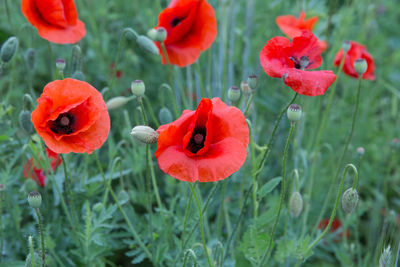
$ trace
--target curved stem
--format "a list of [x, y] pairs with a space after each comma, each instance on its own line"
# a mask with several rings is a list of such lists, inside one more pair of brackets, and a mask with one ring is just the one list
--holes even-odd
[[178, 108], [176, 96], [173, 90], [170, 85], [169, 85], [165, 83], [164, 83], [160, 85], [159, 89], [161, 89], [163, 87], [167, 89], [171, 94], [173, 99], [173, 106], [176, 118], [177, 117], [179, 116], [179, 110]]
[[204, 231], [203, 222], [203, 212], [201, 207], [200, 202], [193, 186], [192, 183], [189, 183], [192, 194], [194, 198], [199, 212], [200, 220], [200, 227], [202, 242], [204, 250], [209, 266], [214, 267], [213, 262], [212, 262], [208, 253], [208, 249], [206, 243]]
[[38, 208], [36, 208], [34, 209], [38, 219], [39, 230], [40, 234], [41, 244], [41, 253], [42, 263], [42, 267], [45, 267], [45, 247], [44, 238], [43, 225], [42, 218], [40, 212]]
[[143, 104], [142, 97], [139, 97], [137, 98], [140, 105], [142, 115], [144, 123], [144, 125], [148, 125], [148, 121], [147, 116], [145, 112], [145, 109]]
[[282, 183], [280, 197], [280, 201], [277, 215], [270, 234], [270, 238], [266, 249], [260, 262], [259, 266], [262, 266], [263, 262], [269, 258], [269, 253], [271, 248], [273, 237], [279, 221], [282, 208], [283, 204], [285, 200], [286, 181], [286, 166], [287, 156], [291, 139], [294, 131], [295, 126], [295, 122], [291, 122], [291, 124], [288, 137], [285, 146], [282, 163]]
[[252, 102], [253, 102], [253, 99], [255, 94], [254, 92], [252, 93], [251, 94], [247, 102], [246, 101], [246, 106], [244, 112], [244, 116], [247, 117], [248, 115], [249, 110]]

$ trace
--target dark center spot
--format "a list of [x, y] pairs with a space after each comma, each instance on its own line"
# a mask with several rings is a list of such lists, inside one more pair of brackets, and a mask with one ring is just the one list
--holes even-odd
[[193, 132], [190, 140], [188, 144], [187, 149], [194, 154], [195, 154], [201, 149], [205, 146], [204, 145], [206, 134], [206, 129], [204, 128], [195, 128]]
[[170, 24], [173, 28], [174, 27], [178, 26], [181, 22], [183, 19], [184, 18], [176, 17], [170, 22]]
[[305, 69], [312, 63], [308, 60], [310, 59], [306, 56], [301, 56], [300, 60], [293, 56], [289, 57], [289, 58], [294, 64], [296, 69], [306, 70]]
[[63, 113], [58, 116], [56, 120], [51, 122], [50, 128], [54, 133], [59, 134], [70, 134], [74, 132], [75, 121], [75, 117], [73, 114], [69, 113]]

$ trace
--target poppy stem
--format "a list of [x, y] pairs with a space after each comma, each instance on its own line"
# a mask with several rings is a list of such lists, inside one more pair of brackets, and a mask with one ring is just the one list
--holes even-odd
[[285, 200], [286, 186], [286, 168], [287, 156], [290, 144], [295, 127], [295, 122], [291, 122], [291, 124], [288, 137], [285, 146], [282, 163], [282, 183], [280, 197], [280, 201], [277, 214], [272, 229], [270, 233], [268, 245], [266, 249], [258, 266], [262, 266], [264, 261], [268, 261], [270, 253], [270, 251], [273, 239], [280, 217], [283, 204]]
[[66, 162], [64, 157], [63, 154], [60, 154], [62, 162], [64, 174], [65, 179], [64, 180], [65, 186], [69, 200], [69, 201], [71, 205], [72, 217], [74, 220], [76, 224], [79, 221], [76, 214], [75, 204], [75, 201], [73, 197], [73, 193], [72, 193], [70, 180], [67, 169], [67, 162]]
[[179, 112], [179, 108], [178, 108], [176, 96], [173, 90], [170, 85], [169, 85], [165, 83], [164, 83], [160, 85], [159, 89], [161, 89], [163, 87], [165, 88], [171, 93], [173, 101], [172, 100], [173, 104], [174, 112], [176, 117], [178, 117], [180, 113]]
[[5, 8], [7, 15], [8, 22], [10, 26], [12, 32], [14, 32], [14, 27], [12, 26], [14, 26], [12, 22], [9, 8], [8, 0], [6, 0], [4, 1], [5, 7]]
[[244, 116], [247, 117], [252, 101], [253, 103], [254, 93], [251, 93], [251, 94], [247, 102], [246, 101], [246, 106], [244, 112]]
[[135, 229], [131, 223], [126, 213], [120, 204], [118, 199], [110, 184], [107, 182], [100, 162], [97, 153], [95, 153], [97, 152], [93, 153], [104, 184], [109, 190], [112, 197], [125, 220], [134, 238], [138, 244], [143, 250], [147, 256], [150, 260], [150, 261], [154, 261], [152, 255], [143, 242]]
[[200, 227], [202, 242], [204, 250], [208, 263], [210, 267], [213, 267], [214, 265], [209, 255], [208, 250], [206, 243], [204, 230], [203, 221], [203, 213], [201, 205], [198, 197], [192, 184], [193, 183], [189, 183], [192, 194], [194, 198], [199, 212], [200, 220]]
[[141, 113], [143, 118], [144, 124], [144, 125], [148, 125], [148, 121], [147, 116], [145, 112], [145, 109], [143, 103], [142, 97], [139, 97], [137, 98], [141, 109]]
[[53, 50], [49, 41], [45, 42], [47, 43], [50, 59], [50, 70], [51, 76], [54, 81], [55, 78], [55, 59], [54, 57]]
[[353, 170], [354, 174], [353, 189], [354, 189], [358, 182], [358, 172], [356, 167], [352, 164], [347, 164], [344, 171], [339, 187], [339, 189], [336, 197], [335, 204], [330, 217], [329, 222], [327, 226], [323, 232], [310, 244], [304, 254], [305, 255], [307, 255], [310, 250], [315, 247], [318, 243], [327, 233], [330, 229], [332, 223], [335, 217], [337, 209], [343, 189], [344, 181], [346, 177], [348, 171], [351, 167]]
[[45, 248], [44, 237], [43, 226], [42, 217], [39, 208], [36, 208], [34, 209], [38, 219], [38, 223], [40, 236], [41, 244], [41, 253], [42, 263], [42, 267], [45, 267]]

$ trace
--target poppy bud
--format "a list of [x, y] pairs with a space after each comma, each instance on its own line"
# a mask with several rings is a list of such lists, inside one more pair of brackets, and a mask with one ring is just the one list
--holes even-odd
[[157, 30], [154, 28], [152, 28], [148, 30], [147, 35], [151, 40], [156, 41], [158, 40], [156, 40], [157, 36]]
[[60, 58], [61, 59], [57, 59], [56, 62], [56, 66], [57, 70], [61, 73], [63, 73], [63, 72], [65, 68], [66, 64], [65, 60]]
[[379, 267], [387, 267], [391, 266], [392, 256], [390, 245], [389, 246], [385, 248], [380, 257], [379, 262]]
[[358, 147], [357, 149], [357, 153], [360, 157], [364, 155], [365, 151], [366, 150], [362, 147]]
[[157, 47], [152, 40], [145, 36], [141, 35], [139, 36], [138, 36], [136, 40], [139, 46], [140, 46], [145, 50], [153, 54], [159, 55], [159, 51]]
[[231, 86], [228, 90], [228, 97], [231, 102], [235, 102], [239, 100], [241, 95], [241, 92], [239, 88], [235, 86]]
[[131, 83], [131, 91], [135, 96], [140, 97], [144, 96], [145, 90], [145, 85], [143, 81], [141, 80], [136, 80]]
[[290, 198], [289, 203], [290, 212], [292, 217], [296, 218], [301, 214], [303, 207], [303, 201], [302, 197], [300, 193], [296, 191], [297, 192], [293, 192]]
[[42, 202], [42, 198], [40, 193], [36, 191], [35, 191], [28, 193], [28, 202], [31, 207], [36, 209], [40, 207]]
[[345, 213], [349, 214], [349, 213], [353, 212], [357, 205], [359, 199], [357, 190], [352, 188], [349, 188], [343, 193], [342, 198], [342, 209], [343, 209]]
[[288, 119], [292, 122], [296, 122], [299, 121], [302, 115], [302, 110], [300, 106], [296, 104], [291, 104], [288, 109], [287, 111], [287, 115]]
[[247, 80], [247, 82], [248, 84], [251, 89], [255, 89], [257, 87], [258, 83], [258, 76], [253, 74], [254, 75], [250, 75]]
[[0, 192], [2, 192], [6, 190], [6, 185], [4, 184], [0, 184]]
[[29, 70], [32, 70], [34, 68], [35, 62], [35, 50], [31, 48], [29, 48], [25, 53], [24, 58], [25, 56], [26, 63], [28, 67]]
[[[148, 33], [148, 36], [153, 40], [159, 42], [163, 42], [167, 37], [167, 32], [165, 28], [161, 27], [160, 27], [156, 29], [151, 29]], [[152, 30], [154, 30], [154, 32], [150, 32]], [[151, 34], [152, 37], [150, 37]], [[149, 34], [150, 33], [150, 35]]]
[[251, 93], [251, 89], [247, 81], [242, 81], [240, 85], [241, 89], [244, 94], [249, 94]]
[[173, 118], [171, 113], [169, 109], [165, 107], [161, 109], [160, 108], [159, 115], [159, 119], [161, 124], [167, 124], [173, 121]]
[[[81, 49], [79, 45], [74, 45], [72, 49], [72, 58], [71, 69], [71, 73], [74, 73], [81, 70], [82, 57], [82, 53]], [[79, 78], [78, 80], [80, 80]]]
[[108, 110], [111, 110], [119, 108], [125, 105], [125, 104], [129, 102], [130, 98], [122, 96], [116, 96], [118, 97], [111, 98], [111, 99], [107, 101], [106, 105]]
[[82, 81], [85, 81], [85, 75], [80, 71], [79, 70], [75, 71], [72, 75], [71, 78]]
[[17, 38], [13, 36], [7, 39], [2, 46], [0, 51], [0, 55], [1, 61], [5, 62], [6, 63], [10, 61], [16, 52], [18, 48], [18, 45], [19, 43]]
[[344, 43], [343, 41], [342, 48], [343, 49], [345, 53], [351, 48], [351, 43], [349, 41], [345, 41]]
[[132, 136], [139, 141], [143, 143], [148, 144], [156, 143], [158, 140], [158, 133], [152, 128], [148, 126], [136, 126], [132, 129], [131, 134]]
[[354, 68], [359, 75], [361, 75], [365, 73], [368, 67], [368, 65], [365, 59], [361, 58], [357, 59], [356, 59], [354, 63]]
[[93, 211], [96, 211], [94, 212], [99, 213], [103, 210], [104, 206], [102, 203], [99, 202], [97, 203], [93, 206]]
[[33, 125], [31, 119], [31, 114], [29, 111], [23, 110], [22, 110], [19, 115], [19, 124], [20, 126], [26, 134], [30, 134], [31, 133], [33, 129]]

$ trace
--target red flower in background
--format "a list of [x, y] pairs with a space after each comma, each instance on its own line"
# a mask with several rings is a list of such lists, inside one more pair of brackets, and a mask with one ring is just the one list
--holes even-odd
[[[338, 231], [342, 226], [342, 225], [341, 221], [337, 219], [333, 219], [329, 232], [334, 233]], [[321, 221], [318, 226], [318, 229], [325, 230], [329, 223], [329, 218], [326, 218], [322, 220]], [[350, 236], [350, 233], [348, 229], [347, 229], [345, 233], [347, 238]], [[343, 232], [339, 232], [341, 233], [338, 233], [338, 237], [342, 238], [343, 236]], [[336, 238], [333, 239], [334, 243], [340, 241]]]
[[[170, 64], [178, 65], [180, 68], [194, 63], [199, 57], [201, 52], [209, 48], [212, 44], [217, 34], [217, 25], [214, 10], [210, 4], [205, 0], [172, 0], [167, 8], [162, 11], [158, 18], [158, 24], [156, 28], [161, 27], [165, 28], [167, 32], [167, 36], [164, 43], [168, 56]], [[156, 43], [162, 56], [162, 63], [166, 65], [166, 59], [159, 42]]]
[[111, 63], [109, 67], [110, 68], [111, 76], [112, 76], [115, 70], [115, 77], [118, 79], [122, 77], [122, 71], [118, 69], [116, 71], [115, 68], [115, 64], [113, 63]]
[[260, 53], [260, 63], [266, 73], [270, 76], [276, 78], [283, 78], [286, 85], [296, 92], [303, 95], [313, 96], [322, 95], [336, 79], [336, 75], [331, 71], [322, 70], [320, 71], [308, 71], [317, 68], [321, 65], [322, 61], [321, 53], [321, 49], [318, 43], [318, 39], [309, 31], [303, 31], [302, 35], [294, 38], [292, 42], [284, 37], [275, 37], [269, 40]]
[[85, 36], [86, 32], [84, 23], [78, 19], [77, 11], [73, 0], [22, 0], [21, 5], [21, 9], [23, 14], [30, 23], [38, 30], [38, 34], [43, 38], [51, 42], [61, 44], [72, 44], [81, 40]]
[[[44, 171], [39, 166], [35, 166], [34, 161], [33, 163], [33, 158], [32, 158], [25, 164], [23, 172], [24, 177], [29, 178], [37, 182], [40, 186], [44, 187], [46, 178]], [[46, 149], [46, 154], [50, 161], [50, 165], [52, 170], [54, 171], [62, 162], [61, 158], [58, 154], [47, 148]]]
[[[375, 65], [373, 57], [367, 52], [366, 47], [354, 41], [350, 41], [350, 48], [347, 52], [345, 56], [345, 61], [343, 67], [343, 72], [351, 77], [358, 78], [358, 74], [354, 68], [354, 64], [355, 60], [360, 59], [365, 59], [368, 65], [366, 72], [362, 75], [362, 79], [375, 80]], [[334, 66], [339, 66], [341, 61], [343, 57], [343, 49], [341, 49], [336, 55], [334, 59]]]
[[247, 153], [246, 148], [249, 142], [249, 130], [244, 116], [240, 110], [235, 107], [229, 107], [218, 98], [208, 99], [203, 98], [195, 111], [185, 110], [182, 114], [180, 118], [173, 122], [159, 127], [157, 131], [159, 134], [157, 149], [155, 153], [160, 169], [166, 173], [177, 179], [190, 182], [200, 181], [201, 182], [213, 182], [224, 179], [233, 173], [239, 170], [245, 161]]
[[89, 84], [85, 82], [68, 78], [63, 80], [58, 80], [51, 82], [45, 86], [42, 94], [38, 100], [38, 105], [31, 115], [31, 119], [37, 132], [43, 139], [47, 147], [58, 153], [67, 153], [71, 152], [80, 153], [91, 153], [102, 146], [108, 136], [110, 128], [110, 120], [106, 105], [101, 94], [93, 87]]
[[[276, 19], [276, 23], [283, 33], [292, 39], [302, 35], [303, 30], [307, 30], [312, 31], [315, 25], [318, 21], [318, 17], [312, 17], [308, 19], [305, 19], [306, 15], [304, 11], [301, 11], [298, 18], [292, 15], [288, 15], [278, 16]], [[317, 40], [322, 50], [325, 51], [327, 46], [326, 42], [321, 40]]]

